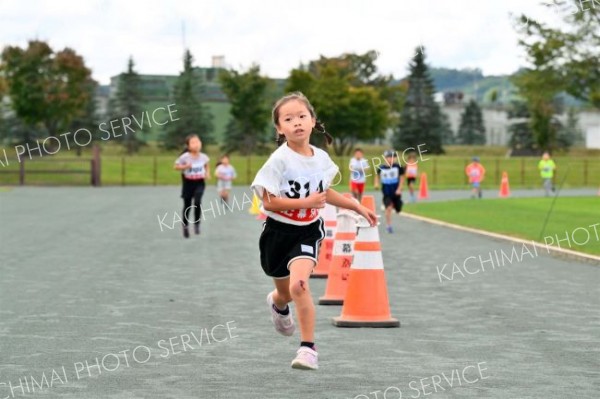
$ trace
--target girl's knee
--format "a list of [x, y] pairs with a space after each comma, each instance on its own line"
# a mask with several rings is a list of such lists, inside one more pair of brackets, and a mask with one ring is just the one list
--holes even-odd
[[299, 279], [291, 284], [291, 293], [292, 297], [299, 297], [308, 294], [310, 294], [309, 286], [307, 281], [302, 279]]

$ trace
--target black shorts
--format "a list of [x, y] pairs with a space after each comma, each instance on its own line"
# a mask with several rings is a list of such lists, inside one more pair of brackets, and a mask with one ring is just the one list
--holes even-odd
[[414, 177], [407, 177], [407, 184], [415, 183], [416, 182], [416, 178]]
[[263, 229], [259, 241], [260, 257], [261, 265], [265, 273], [269, 276], [278, 279], [287, 278], [290, 274], [288, 267], [291, 261], [298, 258], [303, 258], [312, 259], [316, 265], [318, 257], [319, 246], [325, 235], [323, 219], [319, 218], [314, 222], [305, 226], [299, 226], [277, 221], [271, 218], [268, 218], [263, 224]]
[[205, 188], [205, 179], [193, 180], [182, 177], [182, 187], [181, 198], [187, 199], [194, 198], [198, 198], [199, 203], [200, 202], [204, 192]]
[[383, 203], [386, 208], [390, 206], [391, 205], [393, 205], [394, 209], [395, 209], [396, 213], [400, 213], [403, 205], [403, 202], [401, 198], [401, 195], [393, 195], [389, 196], [385, 195], [383, 197]]

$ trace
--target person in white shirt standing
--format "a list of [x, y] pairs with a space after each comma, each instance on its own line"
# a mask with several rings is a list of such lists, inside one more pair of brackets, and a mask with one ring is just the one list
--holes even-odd
[[377, 225], [377, 215], [354, 200], [343, 196], [330, 188], [332, 181], [339, 173], [339, 169], [326, 152], [308, 143], [313, 129], [325, 134], [329, 145], [333, 138], [326, 132], [323, 125], [317, 121], [314, 109], [306, 97], [300, 92], [286, 95], [276, 102], [272, 112], [272, 119], [276, 129], [279, 148], [273, 152], [267, 161], [258, 172], [251, 186], [263, 203], [263, 211], [267, 216], [259, 242], [261, 266], [266, 275], [274, 279], [275, 289], [267, 295], [267, 302], [275, 328], [281, 334], [287, 336], [293, 335], [295, 327], [288, 304], [293, 301], [295, 305], [300, 328], [300, 348], [291, 364], [292, 368], [310, 370], [318, 369], [318, 354], [314, 343], [315, 309], [309, 286], [309, 277], [317, 262], [319, 246], [325, 236], [323, 219], [319, 216], [319, 209], [324, 208], [326, 203], [355, 211], [366, 219], [371, 226]]
[[352, 196], [360, 202], [365, 189], [366, 177], [365, 169], [367, 169], [370, 167], [369, 163], [363, 156], [363, 152], [360, 148], [356, 148], [354, 153], [354, 157], [350, 161], [349, 168], [351, 172], [350, 181], [350, 189]]

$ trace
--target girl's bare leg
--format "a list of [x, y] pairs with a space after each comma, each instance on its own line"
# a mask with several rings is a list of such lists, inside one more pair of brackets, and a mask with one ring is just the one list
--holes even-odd
[[314, 342], [315, 312], [315, 308], [309, 286], [309, 278], [315, 264], [313, 260], [304, 258], [294, 260], [289, 267], [291, 273], [289, 283], [289, 292], [295, 305], [297, 318], [300, 328], [301, 341]]
[[386, 222], [387, 226], [391, 226], [391, 221], [393, 205], [389, 205], [391, 206], [386, 207], [385, 212]]
[[276, 288], [273, 292], [273, 301], [276, 307], [281, 310], [284, 310], [289, 302], [292, 302], [292, 297], [290, 293], [290, 277], [283, 279], [274, 279], [274, 283]]

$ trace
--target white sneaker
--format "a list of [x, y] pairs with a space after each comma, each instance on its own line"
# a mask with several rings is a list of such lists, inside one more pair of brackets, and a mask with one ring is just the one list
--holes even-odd
[[291, 308], [288, 315], [282, 315], [275, 311], [274, 307], [274, 303], [272, 298], [273, 292], [270, 292], [267, 297], [267, 303], [269, 307], [271, 314], [271, 318], [276, 330], [281, 334], [285, 336], [292, 336], [295, 330], [295, 325], [292, 317]]
[[314, 370], [318, 369], [318, 353], [314, 350], [308, 347], [302, 346], [297, 350], [297, 354], [296, 358], [292, 361], [291, 366], [296, 369], [310, 370]]

